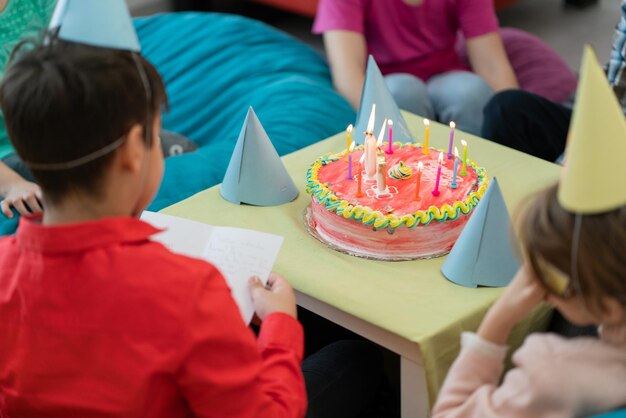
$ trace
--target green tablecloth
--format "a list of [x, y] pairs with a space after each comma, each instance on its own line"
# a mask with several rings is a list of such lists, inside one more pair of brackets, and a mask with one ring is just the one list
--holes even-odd
[[[419, 345], [432, 403], [450, 365], [458, 353], [460, 331], [475, 330], [486, 311], [502, 290], [488, 288], [470, 289], [456, 285], [446, 280], [439, 271], [445, 257], [428, 260], [393, 262], [372, 261], [345, 255], [327, 248], [308, 234], [303, 223], [303, 214], [310, 201], [310, 196], [304, 192], [306, 170], [315, 158], [329, 152], [339, 152], [345, 145], [345, 136], [340, 134], [284, 157], [284, 163], [300, 191], [299, 197], [293, 202], [276, 207], [237, 206], [221, 199], [218, 185], [162, 211], [166, 213], [215, 225], [235, 226], [263, 231], [284, 236], [285, 240], [274, 269], [288, 279], [299, 291], [402, 337]], [[558, 166], [458, 131], [456, 140], [465, 139], [469, 142], [468, 157], [485, 167], [490, 177], [497, 176], [506, 202], [512, 215], [520, 202], [531, 193], [557, 180]], [[516, 328], [510, 342], [516, 347], [528, 332], [544, 328], [548, 318], [548, 309], [538, 309], [528, 320]], [[449, 130], [441, 124], [431, 124], [431, 147], [446, 148]], [[419, 139], [423, 137], [422, 119], [412, 115], [406, 115], [407, 122]]]

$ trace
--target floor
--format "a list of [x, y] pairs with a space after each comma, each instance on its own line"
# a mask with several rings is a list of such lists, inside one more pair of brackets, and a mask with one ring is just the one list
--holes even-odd
[[[522, 0], [498, 13], [501, 25], [520, 28], [534, 34], [545, 41], [563, 56], [572, 69], [578, 70], [583, 44], [588, 43], [594, 47], [602, 63], [608, 60], [613, 32], [620, 14], [620, 0], [599, 0], [597, 4], [581, 9], [563, 6], [563, 0]], [[299, 16], [255, 4], [245, 0], [204, 0], [199, 2], [204, 10], [243, 14], [250, 17], [262, 20], [291, 34], [309, 44], [323, 54], [321, 38], [310, 33], [312, 19]], [[144, 15], [162, 11], [169, 11], [171, 2], [163, 0], [127, 0], [134, 15]], [[188, 0], [176, 0], [177, 5], [184, 8], [186, 2], [193, 3]]]

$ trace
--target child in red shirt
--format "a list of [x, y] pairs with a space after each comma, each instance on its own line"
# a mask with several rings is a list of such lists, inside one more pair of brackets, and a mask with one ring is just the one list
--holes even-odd
[[0, 89], [0, 102], [13, 144], [41, 186], [47, 209], [40, 220], [22, 218], [17, 235], [0, 240], [0, 416], [21, 417], [303, 417], [307, 402], [300, 365], [303, 349], [303, 332], [297, 320], [293, 290], [283, 278], [273, 275], [266, 290], [258, 280], [251, 280], [250, 287], [257, 313], [262, 323], [258, 340], [245, 325], [220, 272], [205, 262], [172, 253], [149, 238], [159, 231], [136, 218], [156, 193], [164, 169], [160, 141], [160, 107], [167, 103], [164, 85], [155, 68], [138, 54], [53, 40], [25, 54], [9, 68]]

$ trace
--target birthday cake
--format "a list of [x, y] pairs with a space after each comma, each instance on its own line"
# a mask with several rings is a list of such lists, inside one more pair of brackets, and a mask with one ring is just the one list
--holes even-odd
[[[312, 234], [332, 248], [357, 256], [386, 260], [404, 260], [436, 257], [449, 252], [485, 191], [489, 182], [485, 170], [479, 167], [471, 160], [465, 159], [465, 165], [456, 157], [457, 170], [454, 169], [455, 158], [448, 158], [445, 152], [429, 148], [425, 149], [414, 143], [393, 143], [392, 153], [384, 153], [380, 149], [376, 150], [375, 170], [364, 158], [364, 145], [359, 146], [351, 152], [347, 151], [323, 156], [315, 161], [307, 172], [307, 191], [311, 196], [312, 204], [307, 213], [307, 225]], [[455, 180], [452, 174], [457, 171]]]

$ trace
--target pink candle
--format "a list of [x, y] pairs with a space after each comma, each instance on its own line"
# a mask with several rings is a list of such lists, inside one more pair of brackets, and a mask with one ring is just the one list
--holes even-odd
[[385, 152], [388, 154], [393, 154], [392, 144], [393, 142], [393, 122], [390, 118], [388, 122], [389, 127], [388, 138], [388, 150]]
[[452, 159], [453, 156], [452, 151], [453, 144], [454, 142], [455, 122], [450, 122], [449, 127], [450, 125], [451, 132], [450, 130], [449, 144], [447, 156], [448, 159]]
[[439, 196], [440, 193], [439, 188], [443, 158], [443, 152], [441, 152], [438, 158], [438, 168], [437, 172], [435, 188], [431, 193], [435, 196]]
[[363, 159], [365, 159], [365, 171], [368, 179], [372, 179], [375, 174], [376, 166], [376, 140], [373, 135], [374, 126], [375, 124], [376, 104], [373, 104], [365, 134], [365, 146], [364, 153], [360, 161], [361, 166], [363, 163]]

